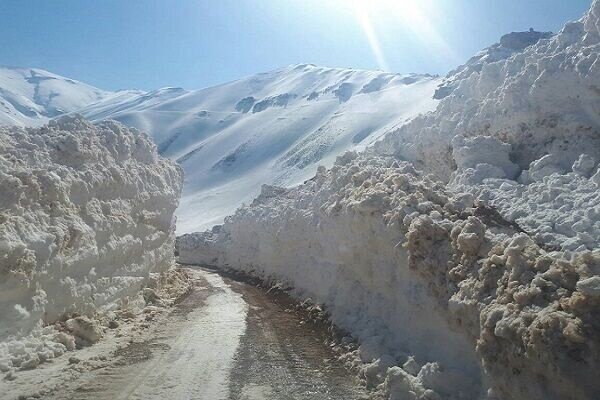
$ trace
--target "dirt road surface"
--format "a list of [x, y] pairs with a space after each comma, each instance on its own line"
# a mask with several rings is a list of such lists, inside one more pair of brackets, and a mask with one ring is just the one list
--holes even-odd
[[350, 371], [341, 366], [325, 341], [325, 333], [312, 324], [304, 324], [296, 313], [285, 311], [290, 305], [280, 296], [273, 296], [254, 286], [227, 278], [207, 269], [193, 268], [192, 273], [196, 283], [191, 293], [142, 341], [133, 341], [107, 358], [111, 361], [101, 368], [86, 372], [45, 398], [52, 399], [93, 400], [158, 399], [189, 400], [227, 400], [364, 399], [366, 394]]

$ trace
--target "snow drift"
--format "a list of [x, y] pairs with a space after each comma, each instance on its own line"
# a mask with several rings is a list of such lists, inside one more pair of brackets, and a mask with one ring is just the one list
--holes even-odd
[[[60, 338], [39, 340], [29, 347], [18, 340], [41, 326], [53, 323], [66, 315], [92, 316], [96, 311], [114, 309], [126, 303], [128, 297], [137, 293], [148, 279], [150, 272], [161, 272], [173, 266], [174, 216], [182, 186], [182, 173], [179, 167], [158, 155], [155, 147], [145, 135], [115, 122], [105, 122], [95, 126], [79, 118], [65, 118], [40, 128], [0, 128], [0, 368], [23, 365], [42, 354], [45, 358], [61, 349]], [[89, 326], [72, 326], [74, 331], [82, 330], [94, 334]]]
[[600, 361], [600, 230], [600, 172], [600, 119], [600, 1], [595, 1], [583, 20], [567, 24], [558, 35], [531, 32], [513, 33], [450, 74], [435, 95], [441, 99], [436, 110], [394, 130], [362, 155], [350, 152], [340, 157], [330, 171], [320, 167], [315, 177], [295, 189], [265, 186], [257, 199], [211, 231], [181, 236], [178, 241], [181, 262], [205, 263], [242, 270], [294, 287], [296, 295], [325, 305], [334, 321], [360, 339], [359, 355], [367, 364], [362, 375], [391, 399], [594, 399], [600, 390], [596, 376]]

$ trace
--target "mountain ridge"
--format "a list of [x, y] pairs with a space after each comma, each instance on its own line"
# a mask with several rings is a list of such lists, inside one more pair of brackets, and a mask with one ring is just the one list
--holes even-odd
[[169, 88], [146, 93], [120, 93], [78, 110], [85, 117], [95, 122], [105, 119], [113, 119], [147, 132], [154, 140], [162, 154], [180, 163], [186, 172], [186, 184], [180, 210], [178, 228], [183, 232], [207, 228], [219, 222], [244, 202], [249, 202], [259, 193], [261, 184], [292, 185], [311, 178], [319, 164], [330, 166], [338, 155], [347, 150], [366, 147], [390, 129], [421, 113], [434, 109], [437, 102], [431, 98], [441, 78], [427, 74], [402, 74], [374, 71], [321, 67], [309, 64], [295, 64], [285, 67], [253, 75], [209, 88], [189, 91]]
[[72, 112], [106, 97], [111, 93], [73, 79], [67, 78], [39, 68], [32, 68], [0, 66], [0, 124], [5, 125], [30, 126], [40, 125], [57, 116]]

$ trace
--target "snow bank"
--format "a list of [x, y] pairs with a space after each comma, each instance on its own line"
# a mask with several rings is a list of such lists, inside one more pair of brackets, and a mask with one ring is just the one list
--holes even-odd
[[[442, 86], [446, 92], [436, 111], [417, 118], [410, 123], [389, 134], [374, 147], [379, 154], [395, 154], [406, 160], [411, 160], [426, 171], [434, 173], [441, 179], [448, 180], [455, 167], [452, 155], [452, 141], [455, 136], [491, 136], [511, 145], [510, 159], [522, 169], [527, 169], [530, 163], [548, 154], [555, 154], [561, 166], [567, 171], [581, 154], [600, 155], [600, 98], [598, 90], [600, 79], [600, 2], [594, 1], [589, 12], [579, 21], [567, 23], [560, 33], [554, 36], [542, 35], [530, 47], [517, 46], [501, 56], [489, 56], [496, 53], [499, 45], [495, 45], [453, 72]], [[525, 44], [534, 41], [528, 39], [532, 32], [514, 33], [515, 37], [521, 36]]]
[[314, 179], [297, 188], [285, 189], [267, 186], [251, 206], [240, 208], [222, 227], [202, 234], [184, 235], [178, 239], [180, 261], [231, 267], [294, 287], [298, 296], [325, 304], [334, 322], [360, 339], [359, 355], [369, 368], [379, 371], [380, 388], [392, 398], [507, 399], [544, 399], [592, 398], [600, 388], [595, 376], [600, 358], [598, 343], [600, 328], [595, 322], [600, 314], [597, 280], [600, 273], [600, 252], [581, 252], [572, 257], [567, 253], [547, 253], [526, 235], [515, 230], [512, 225], [487, 208], [474, 208], [472, 195], [452, 196], [445, 192], [443, 185], [415, 171], [412, 165], [387, 158], [363, 157], [351, 152], [339, 158], [331, 171], [320, 170]]
[[529, 32], [513, 33], [502, 38], [501, 42], [485, 50], [451, 73], [438, 90], [438, 98], [443, 98], [435, 112], [419, 117], [387, 136], [370, 150], [373, 154], [392, 154], [409, 161], [447, 183], [457, 193], [472, 193], [477, 202], [497, 208], [504, 218], [517, 223], [539, 243], [565, 250], [595, 249], [600, 245], [600, 206], [598, 162], [600, 158], [600, 16], [600, 2], [594, 1], [589, 12], [579, 21], [569, 23], [556, 35]]
[[397, 363], [403, 364], [409, 354], [419, 354], [419, 360], [443, 360], [446, 367], [469, 382], [479, 382], [479, 368], [474, 348], [465, 336], [451, 332], [436, 300], [427, 295], [424, 285], [410, 269], [407, 252], [401, 245], [405, 234], [398, 227], [404, 219], [415, 217], [419, 209], [426, 210], [440, 208], [432, 202], [439, 196], [432, 188], [433, 182], [423, 183], [409, 164], [394, 165], [394, 161], [386, 158], [360, 159], [356, 153], [347, 153], [338, 160], [330, 173], [321, 168], [315, 178], [300, 187], [288, 190], [264, 185], [261, 194], [251, 206], [239, 209], [221, 228], [202, 234], [184, 235], [178, 239], [179, 262], [202, 262], [241, 269], [268, 279], [281, 281], [295, 288], [300, 298], [310, 298], [325, 305], [331, 313], [335, 323], [361, 338], [360, 358], [369, 363], [386, 353]]
[[[45, 359], [73, 346], [66, 334], [54, 332], [51, 327], [40, 330], [41, 325], [51, 324], [70, 315], [92, 316], [99, 310], [112, 310], [127, 303], [128, 296], [134, 296], [148, 280], [151, 272], [165, 271], [173, 265], [174, 217], [182, 184], [182, 172], [176, 165], [158, 156], [156, 148], [145, 135], [114, 122], [107, 122], [94, 126], [80, 118], [66, 118], [38, 129], [0, 128], [0, 367], [6, 369], [12, 366], [27, 367], [28, 360]], [[97, 336], [85, 322], [73, 320], [71, 331], [85, 331], [88, 338]], [[30, 334], [38, 338], [34, 342], [18, 339]]]

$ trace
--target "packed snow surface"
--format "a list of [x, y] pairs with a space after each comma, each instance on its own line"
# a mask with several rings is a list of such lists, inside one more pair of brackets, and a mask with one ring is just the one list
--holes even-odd
[[600, 389], [597, 377], [600, 366], [600, 135], [600, 1], [596, 0], [582, 20], [569, 23], [556, 35], [531, 31], [512, 33], [447, 76], [435, 95], [440, 101], [435, 111], [418, 117], [396, 129], [360, 155], [354, 152], [343, 154], [329, 171], [319, 167], [316, 176], [294, 189], [264, 185], [260, 196], [211, 231], [181, 236], [178, 241], [181, 261], [212, 264], [241, 270], [294, 287], [298, 296], [324, 304], [337, 324], [353, 333], [360, 341], [359, 354], [366, 364], [364, 373], [389, 399], [596, 399]]
[[110, 96], [110, 92], [104, 91], [80, 82], [57, 75], [40, 69], [0, 67], [0, 125], [32, 126], [45, 124], [49, 119], [65, 113], [71, 112]]
[[182, 172], [177, 165], [159, 156], [155, 146], [146, 135], [115, 122], [102, 123], [95, 126], [79, 118], [64, 118], [39, 128], [0, 128], [0, 371], [16, 368], [29, 368], [74, 346], [73, 338], [47, 325], [62, 321], [73, 315], [80, 315], [65, 322], [65, 329], [91, 344], [99, 339], [100, 332], [89, 319], [98, 311], [110, 311], [127, 304], [128, 298], [135, 296], [153, 273], [164, 271], [173, 265], [174, 217], [182, 186]]
[[330, 166], [337, 155], [348, 149], [363, 148], [377, 139], [384, 133], [424, 112], [434, 109], [437, 102], [432, 96], [441, 79], [427, 75], [402, 75], [372, 71], [327, 68], [310, 65], [296, 65], [252, 76], [216, 87], [195, 91], [188, 91], [178, 88], [168, 88], [146, 93], [122, 92], [79, 110], [81, 114], [93, 121], [114, 119], [149, 133], [157, 143], [160, 153], [180, 163], [185, 171], [184, 193], [178, 213], [178, 232], [186, 232], [205, 229], [219, 223], [244, 202], [248, 203], [259, 193], [261, 184], [290, 185], [300, 183], [314, 174], [319, 164]]

